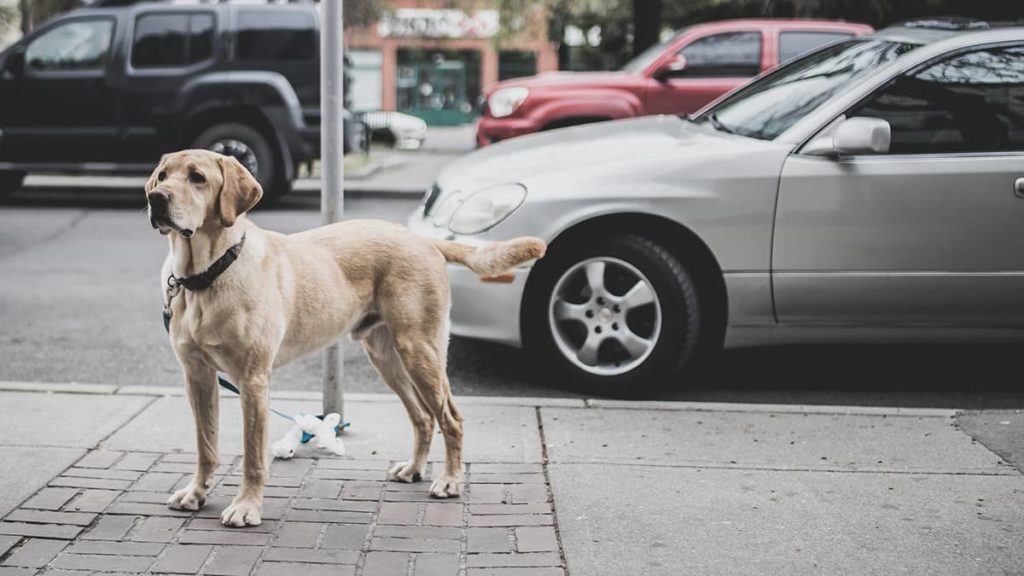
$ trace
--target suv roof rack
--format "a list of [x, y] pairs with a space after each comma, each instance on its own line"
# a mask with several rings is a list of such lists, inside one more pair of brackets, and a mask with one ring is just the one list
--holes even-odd
[[973, 18], [953, 16], [948, 16], [944, 17], [933, 17], [914, 19], [904, 21], [894, 24], [893, 27], [897, 27], [954, 31], [984, 30], [990, 28], [990, 24], [985, 21]]

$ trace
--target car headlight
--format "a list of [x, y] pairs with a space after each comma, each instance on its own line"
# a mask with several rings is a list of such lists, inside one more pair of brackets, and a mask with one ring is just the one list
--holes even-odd
[[478, 234], [496, 226], [510, 215], [522, 204], [526, 197], [526, 188], [519, 184], [504, 184], [478, 192], [468, 197], [462, 202], [452, 201], [451, 215], [448, 224], [449, 230], [454, 233], [464, 235]]
[[497, 90], [488, 97], [488, 105], [491, 115], [496, 118], [501, 118], [511, 115], [526, 99], [529, 93], [528, 89], [524, 87], [510, 87]]

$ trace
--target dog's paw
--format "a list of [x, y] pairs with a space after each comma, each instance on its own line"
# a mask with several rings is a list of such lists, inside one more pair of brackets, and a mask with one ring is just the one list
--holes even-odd
[[443, 475], [434, 481], [430, 489], [430, 496], [437, 498], [450, 498], [460, 496], [461, 490], [461, 479], [454, 476]]
[[418, 482], [422, 480], [423, 474], [422, 469], [417, 469], [412, 462], [403, 462], [396, 465], [389, 470], [387, 475], [388, 480], [407, 483]]
[[167, 506], [172, 509], [179, 510], [196, 511], [205, 505], [206, 499], [205, 491], [196, 486], [190, 484], [185, 488], [177, 491], [168, 498], [167, 502]]
[[233, 527], [256, 526], [260, 525], [262, 521], [261, 517], [262, 507], [259, 501], [251, 499], [239, 499], [237, 496], [234, 501], [221, 513], [221, 523], [225, 526]]

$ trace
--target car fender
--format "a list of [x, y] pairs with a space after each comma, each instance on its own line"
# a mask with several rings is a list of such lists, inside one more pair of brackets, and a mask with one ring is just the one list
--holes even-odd
[[595, 89], [584, 92], [574, 92], [567, 94], [559, 94], [558, 98], [542, 102], [529, 112], [530, 116], [545, 124], [573, 117], [618, 119], [637, 116], [643, 113], [643, 105], [640, 98], [628, 91], [607, 89]]
[[[263, 71], [233, 71], [204, 74], [193, 78], [183, 86], [179, 100], [181, 104], [181, 117], [194, 118], [208, 111], [220, 108], [245, 107], [258, 110], [273, 129], [270, 134], [284, 159], [292, 159], [294, 150], [302, 150], [302, 131], [305, 124], [299, 99], [294, 89], [285, 77], [279, 73]], [[294, 161], [284, 161], [282, 167], [288, 180], [294, 178]]]
[[203, 74], [188, 81], [182, 88], [180, 101], [184, 112], [188, 111], [190, 116], [210, 108], [224, 105], [229, 102], [233, 105], [241, 104], [258, 108], [266, 113], [272, 113], [280, 119], [285, 120], [288, 128], [301, 129], [304, 124], [299, 98], [291, 85], [285, 77], [279, 73], [266, 71], [232, 71]]

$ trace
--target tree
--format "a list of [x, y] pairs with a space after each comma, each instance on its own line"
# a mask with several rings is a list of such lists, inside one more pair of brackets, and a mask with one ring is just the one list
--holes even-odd
[[21, 17], [21, 27], [23, 34], [26, 34], [36, 26], [48, 20], [54, 16], [72, 9], [79, 5], [78, 0], [19, 0], [19, 9]]
[[649, 47], [658, 43], [660, 37], [662, 25], [662, 0], [632, 0], [633, 8], [633, 54], [638, 55]]

